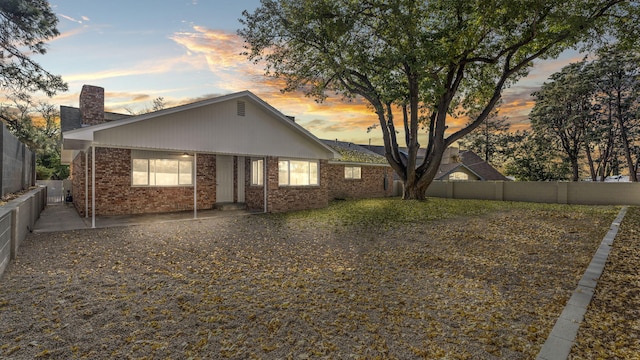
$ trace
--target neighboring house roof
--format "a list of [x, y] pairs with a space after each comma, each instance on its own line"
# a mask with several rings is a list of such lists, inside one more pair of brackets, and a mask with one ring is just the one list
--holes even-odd
[[323, 140], [322, 141], [341, 155], [339, 159], [334, 159], [334, 162], [361, 164], [365, 164], [388, 165], [386, 158], [360, 145], [349, 142], [344, 142], [336, 140]]
[[460, 151], [460, 155], [462, 159], [462, 163], [470, 170], [474, 173], [478, 175], [480, 179], [487, 181], [509, 181], [509, 179], [484, 160], [474, 152], [469, 150]]
[[[126, 117], [116, 120], [63, 132], [63, 161], [70, 162], [77, 151], [86, 150], [89, 146], [108, 147], [119, 147], [154, 150], [216, 153], [237, 154], [247, 156], [273, 156], [318, 159], [333, 159], [340, 155], [305, 129], [249, 91], [235, 93], [141, 115]], [[61, 117], [64, 112], [73, 115], [73, 111], [61, 109]]]
[[[508, 181], [510, 180], [472, 151], [468, 150], [459, 151], [460, 162], [450, 162], [441, 164], [436, 175], [436, 180], [440, 180], [447, 179], [450, 174], [461, 168], [464, 168], [478, 177], [479, 180], [486, 181]], [[380, 155], [384, 155], [385, 151], [384, 146], [372, 145], [361, 145], [361, 146]], [[418, 150], [417, 163], [419, 164], [423, 161], [425, 154], [425, 149], [421, 148]], [[399, 152], [406, 157], [407, 153], [407, 148], [400, 148]]]

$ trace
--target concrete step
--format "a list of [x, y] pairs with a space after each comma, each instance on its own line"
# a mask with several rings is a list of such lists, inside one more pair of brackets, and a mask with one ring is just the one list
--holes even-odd
[[245, 210], [246, 208], [246, 204], [244, 203], [218, 203], [215, 205], [215, 209], [223, 211], [241, 210]]

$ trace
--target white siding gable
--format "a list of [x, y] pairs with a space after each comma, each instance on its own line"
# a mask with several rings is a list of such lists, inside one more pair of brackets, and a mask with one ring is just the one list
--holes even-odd
[[[175, 112], [159, 112], [157, 116], [146, 117], [139, 121], [125, 122], [121, 125], [95, 129], [93, 141], [98, 146], [182, 151], [257, 156], [273, 156], [315, 159], [332, 159], [336, 155], [317, 139], [287, 118], [248, 96], [243, 96]], [[244, 102], [244, 116], [239, 115], [238, 101]]]

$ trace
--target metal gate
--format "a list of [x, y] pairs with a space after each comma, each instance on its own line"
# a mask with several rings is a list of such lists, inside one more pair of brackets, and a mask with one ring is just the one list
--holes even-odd
[[65, 195], [65, 191], [63, 183], [63, 180], [37, 180], [35, 185], [43, 186], [47, 186], [47, 202], [48, 204], [64, 202]]

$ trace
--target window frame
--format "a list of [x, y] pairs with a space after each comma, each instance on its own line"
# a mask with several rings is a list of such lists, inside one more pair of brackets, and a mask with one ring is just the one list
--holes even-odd
[[250, 186], [264, 186], [264, 159], [260, 158], [251, 158], [251, 167]]
[[[345, 165], [344, 170], [344, 178], [347, 180], [361, 180], [362, 178], [362, 168], [361, 166], [349, 165]], [[354, 176], [354, 170], [358, 169], [357, 173], [357, 177]]]
[[[282, 158], [278, 160], [278, 185], [281, 187], [316, 187], [320, 186], [320, 164], [318, 160], [298, 159]], [[306, 184], [291, 184], [291, 173], [292, 163], [306, 163], [308, 166], [307, 181], [309, 182]], [[283, 173], [282, 164], [286, 162], [287, 164], [287, 181], [288, 182], [284, 183], [282, 177]], [[313, 172], [315, 167], [315, 183], [311, 182]]]
[[[130, 183], [132, 187], [164, 188], [171, 187], [193, 187], [194, 181], [194, 160], [193, 156], [189, 156], [166, 153], [154, 152], [144, 152], [139, 151], [131, 153], [131, 162]], [[175, 176], [176, 184], [158, 184], [158, 166], [164, 166], [175, 167], [176, 172], [166, 173]], [[146, 172], [146, 183], [140, 182], [136, 183], [136, 172], [141, 173]], [[136, 162], [139, 165], [146, 163], [146, 171], [136, 171]], [[189, 183], [183, 182], [188, 173], [189, 177]], [[181, 171], [188, 166], [189, 173]], [[172, 162], [176, 162], [174, 166], [170, 166]]]

